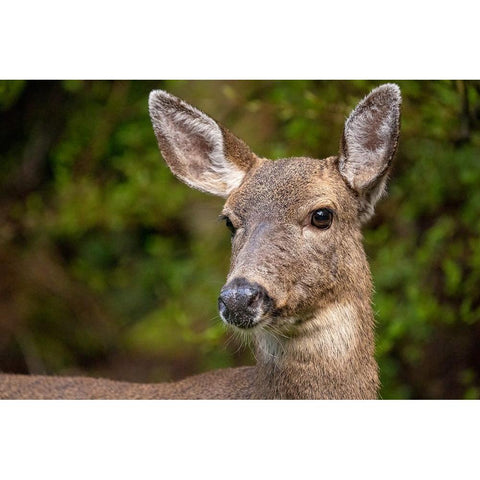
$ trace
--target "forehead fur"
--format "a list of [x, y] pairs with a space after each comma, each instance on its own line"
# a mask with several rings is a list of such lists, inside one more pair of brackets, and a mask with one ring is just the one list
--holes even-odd
[[264, 160], [245, 180], [239, 189], [235, 190], [227, 200], [224, 211], [233, 213], [243, 219], [266, 215], [273, 212], [286, 216], [294, 215], [304, 206], [311, 206], [312, 208], [329, 207], [347, 214], [354, 209], [352, 199], [353, 193], [341, 176], [338, 170], [338, 157], [331, 157], [321, 160], [302, 157], [274, 160]]

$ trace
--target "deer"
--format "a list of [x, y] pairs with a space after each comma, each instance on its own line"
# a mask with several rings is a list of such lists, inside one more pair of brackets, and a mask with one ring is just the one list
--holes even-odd
[[297, 157], [272, 160], [256, 156], [245, 143], [202, 111], [162, 89], [151, 91], [149, 98], [149, 112], [159, 149], [171, 172], [188, 186], [226, 199], [221, 215], [231, 234], [232, 253], [229, 274], [217, 300], [221, 320], [234, 331], [247, 335], [255, 349], [256, 365], [215, 370], [170, 383], [144, 384], [83, 377], [40, 376], [0, 374], [0, 398], [101, 399], [378, 399], [379, 385], [378, 367], [374, 353], [374, 316], [372, 306], [372, 279], [362, 240], [362, 226], [373, 216], [375, 204], [384, 194], [398, 144], [400, 125], [401, 92], [396, 84], [387, 83], [377, 87], [358, 103], [345, 122], [338, 154], [321, 160], [307, 157]]

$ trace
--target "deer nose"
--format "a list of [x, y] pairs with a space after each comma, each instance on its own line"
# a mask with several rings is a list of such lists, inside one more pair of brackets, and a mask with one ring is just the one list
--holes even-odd
[[234, 280], [222, 288], [218, 302], [219, 313], [224, 322], [235, 326], [239, 328], [246, 329], [254, 327], [263, 315], [272, 309], [273, 302], [265, 288], [258, 284], [249, 282], [245, 278], [234, 279]]

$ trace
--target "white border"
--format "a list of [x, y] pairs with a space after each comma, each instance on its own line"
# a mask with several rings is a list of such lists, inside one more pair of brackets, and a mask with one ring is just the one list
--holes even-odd
[[361, 478], [378, 479], [433, 478], [437, 479], [468, 478], [478, 470], [478, 446], [475, 439], [480, 428], [479, 403], [473, 401], [178, 401], [4, 401], [0, 406], [2, 468], [4, 478], [76, 479], [93, 478], [126, 478], [130, 479], [163, 478], [219, 478], [224, 479], [267, 478], [327, 478]]
[[0, 79], [59, 78], [102, 79], [299, 79], [427, 79], [478, 78], [480, 73], [478, 58], [478, 20], [473, 1], [458, 0], [454, 3], [439, 0], [434, 4], [410, 0], [389, 4], [379, 0], [323, 2], [312, 2], [307, 0], [268, 2], [248, 0], [228, 6], [219, 0], [160, 2], [143, 1], [110, 3], [99, 0], [86, 0], [79, 2], [17, 0], [2, 7]]

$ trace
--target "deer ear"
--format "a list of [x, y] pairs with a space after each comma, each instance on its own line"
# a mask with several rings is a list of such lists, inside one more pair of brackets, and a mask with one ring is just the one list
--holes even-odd
[[181, 180], [191, 187], [220, 196], [226, 197], [241, 184], [247, 171], [259, 160], [250, 150], [246, 144], [201, 111], [172, 95], [161, 90], [155, 90], [150, 93], [149, 102], [149, 112], [160, 150], [171, 171]]
[[361, 101], [346, 121], [342, 138], [339, 165], [340, 172], [351, 188], [357, 192], [360, 200], [360, 220], [367, 221], [373, 214], [375, 204], [384, 192], [389, 170], [398, 144], [400, 117], [401, 96], [399, 87], [394, 84], [385, 84], [375, 89]]

